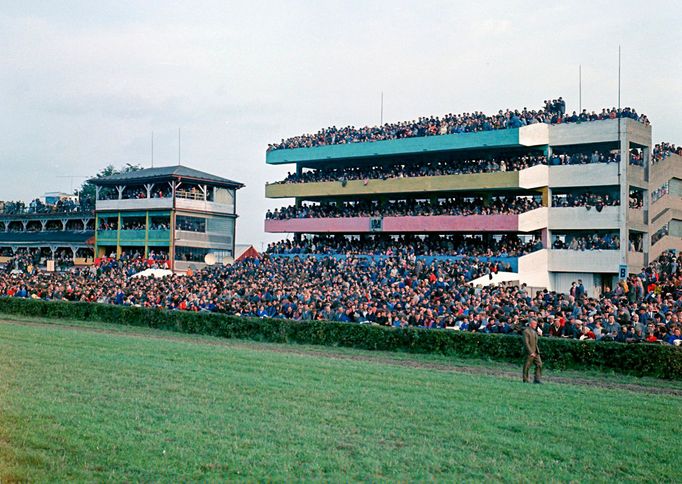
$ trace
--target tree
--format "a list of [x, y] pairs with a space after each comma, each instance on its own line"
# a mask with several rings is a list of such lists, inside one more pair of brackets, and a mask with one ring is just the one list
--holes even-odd
[[[88, 180], [82, 184], [80, 188], [75, 190], [74, 194], [78, 196], [81, 206], [84, 207], [94, 208], [96, 197], [96, 192], [95, 185]], [[96, 174], [94, 178], [103, 178], [113, 175], [127, 173], [142, 170], [142, 167], [138, 164], [133, 165], [133, 164], [128, 163], [121, 168], [117, 169], [112, 165], [108, 165]]]

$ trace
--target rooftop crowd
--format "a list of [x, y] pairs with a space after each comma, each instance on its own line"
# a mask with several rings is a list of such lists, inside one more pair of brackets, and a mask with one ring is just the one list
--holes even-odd
[[656, 144], [653, 148], [652, 153], [652, 163], [656, 163], [663, 160], [669, 156], [673, 154], [680, 156], [682, 156], [682, 146], [676, 147], [675, 144], [664, 142]]
[[486, 131], [515, 128], [538, 123], [553, 124], [587, 122], [619, 118], [629, 118], [647, 124], [649, 123], [647, 116], [637, 114], [634, 109], [627, 107], [623, 109], [605, 108], [598, 113], [585, 110], [567, 115], [565, 111], [565, 102], [560, 99], [545, 102], [545, 109], [500, 110], [497, 114], [488, 115], [478, 111], [467, 113], [438, 116], [421, 117], [416, 120], [385, 124], [372, 127], [367, 126], [357, 128], [353, 126], [338, 128], [334, 126], [323, 129], [314, 134], [306, 134], [282, 140], [278, 143], [270, 144], [268, 150], [300, 148], [374, 141]]
[[41, 214], [63, 213], [90, 212], [94, 210], [94, 205], [91, 200], [85, 198], [79, 201], [75, 201], [69, 198], [64, 198], [59, 200], [54, 204], [47, 204], [39, 199], [35, 199], [27, 204], [22, 201], [0, 201], [0, 215]]
[[266, 212], [266, 219], [283, 220], [297, 218], [375, 217], [382, 216], [431, 216], [446, 215], [455, 216], [509, 214], [517, 214], [526, 212], [542, 206], [541, 198], [537, 196], [531, 197], [512, 197], [498, 196], [486, 201], [481, 197], [463, 197], [443, 199], [433, 203], [427, 200], [388, 201], [383, 204], [377, 201], [342, 202], [315, 205], [303, 204], [298, 207], [294, 205]]
[[481, 261], [475, 257], [428, 263], [400, 253], [379, 259], [310, 257], [248, 259], [230, 266], [216, 266], [183, 275], [175, 275], [160, 279], [129, 277], [150, 266], [148, 262], [132, 258], [102, 261], [96, 268], [77, 268], [65, 273], [0, 274], [0, 296], [53, 300], [82, 301], [191, 311], [207, 311], [247, 316], [368, 323], [398, 327], [453, 328], [465, 331], [489, 333], [518, 333], [529, 318], [538, 318], [543, 336], [582, 339], [599, 339], [626, 342], [657, 342], [679, 345], [682, 313], [682, 276], [679, 258], [669, 253], [599, 296], [588, 294], [581, 281], [575, 281], [568, 295], [544, 290], [531, 294], [526, 286], [474, 286], [466, 283], [472, 278], [502, 270], [498, 263]]

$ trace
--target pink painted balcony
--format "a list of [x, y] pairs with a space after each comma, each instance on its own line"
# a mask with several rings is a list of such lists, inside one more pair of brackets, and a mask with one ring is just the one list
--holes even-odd
[[500, 215], [440, 216], [392, 216], [380, 218], [362, 217], [336, 218], [312, 218], [277, 220], [265, 220], [265, 231], [272, 233], [367, 233], [372, 232], [405, 233], [454, 232], [515, 232], [519, 230], [519, 216], [514, 214], [498, 214]]

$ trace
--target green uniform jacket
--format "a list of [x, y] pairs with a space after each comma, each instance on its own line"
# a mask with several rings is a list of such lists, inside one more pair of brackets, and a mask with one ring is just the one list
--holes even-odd
[[539, 338], [538, 333], [533, 328], [527, 327], [523, 333], [524, 344], [528, 354], [539, 354], [538, 339]]

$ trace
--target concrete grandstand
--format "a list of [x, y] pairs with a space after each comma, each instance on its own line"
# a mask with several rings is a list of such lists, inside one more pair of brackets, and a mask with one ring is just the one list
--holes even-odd
[[[272, 233], [293, 234], [296, 241], [315, 236], [318, 240], [345, 239], [370, 241], [377, 236], [393, 238], [408, 236], [415, 240], [451, 237], [489, 244], [515, 236], [526, 249], [482, 254], [481, 259], [505, 261], [517, 274], [520, 284], [568, 293], [572, 282], [581, 279], [589, 293], [597, 294], [631, 273], [636, 273], [666, 250], [682, 248], [682, 157], [673, 151], [654, 158], [651, 125], [635, 117], [608, 116], [591, 122], [535, 122], [519, 127], [439, 134], [372, 141], [356, 141], [290, 148], [285, 143], [267, 151], [266, 162], [271, 165], [292, 165], [296, 169], [284, 180], [266, 185], [267, 198], [294, 199], [293, 207], [266, 216], [265, 231]], [[529, 210], [494, 209], [498, 200], [521, 202]], [[467, 255], [459, 251], [439, 256]]]

